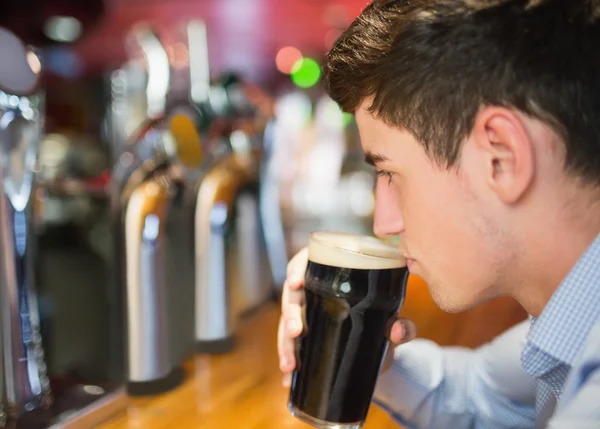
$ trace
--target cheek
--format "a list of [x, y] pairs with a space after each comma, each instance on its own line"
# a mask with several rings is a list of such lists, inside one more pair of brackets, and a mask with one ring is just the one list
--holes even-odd
[[502, 255], [500, 242], [498, 237], [490, 231], [492, 222], [478, 206], [467, 199], [462, 199], [458, 196], [454, 201], [444, 200], [437, 213], [430, 213], [431, 224], [425, 225], [426, 233], [425, 263], [426, 267], [437, 281], [458, 297], [462, 296], [466, 299], [475, 299], [486, 294], [497, 281]]
[[[400, 197], [406, 229], [407, 238], [410, 237], [414, 240], [425, 241], [421, 244], [441, 242], [445, 241], [444, 237], [452, 230], [452, 223], [456, 221], [454, 219], [453, 208], [454, 200], [450, 197], [450, 193], [443, 184], [434, 182], [430, 180], [428, 184], [424, 182], [418, 186], [405, 188], [404, 192], [399, 193]], [[418, 246], [417, 241], [413, 245]]]
[[417, 274], [423, 277], [428, 284], [437, 303], [448, 310], [463, 309], [472, 304], [492, 296], [497, 285], [502, 264], [503, 252], [507, 245], [502, 239], [502, 234], [495, 233], [498, 222], [484, 203], [473, 197], [472, 193], [467, 192], [457, 178], [447, 176], [434, 180], [429, 176], [429, 182], [417, 187], [406, 187], [400, 195], [406, 231], [403, 237], [409, 254], [418, 261]]
[[402, 195], [402, 202], [404, 221], [406, 229], [405, 239], [410, 252], [415, 252], [414, 257], [422, 260], [423, 264], [433, 269], [438, 266], [442, 270], [455, 270], [462, 271], [462, 265], [460, 261], [465, 257], [470, 259], [477, 254], [476, 245], [478, 241], [472, 224], [473, 220], [473, 214], [469, 209], [469, 205], [457, 184], [452, 182], [452, 178], [446, 176], [437, 180], [430, 180], [428, 184], [414, 189]]

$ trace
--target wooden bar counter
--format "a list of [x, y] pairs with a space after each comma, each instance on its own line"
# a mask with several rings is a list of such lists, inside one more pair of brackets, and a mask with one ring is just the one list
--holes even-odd
[[[282, 387], [276, 347], [276, 331], [280, 308], [275, 304], [269, 304], [241, 324], [237, 337], [238, 342], [234, 351], [222, 356], [198, 356], [186, 363], [187, 379], [183, 385], [171, 392], [155, 397], [139, 399], [131, 399], [127, 411], [106, 422], [100, 429], [304, 429], [311, 428], [290, 415], [287, 409], [287, 399], [288, 389]], [[420, 336], [433, 339], [442, 344], [477, 346], [525, 317], [520, 307], [511, 300], [497, 300], [463, 313], [455, 315], [444, 314], [434, 306], [424, 284], [417, 278], [412, 278], [402, 315], [414, 319], [420, 331]], [[364, 429], [399, 429], [384, 412], [373, 406]]]

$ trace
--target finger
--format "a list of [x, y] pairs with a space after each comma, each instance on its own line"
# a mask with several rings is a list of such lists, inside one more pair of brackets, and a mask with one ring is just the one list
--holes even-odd
[[287, 373], [283, 375], [282, 382], [283, 387], [288, 388], [291, 386], [292, 376], [292, 374], [291, 373]]
[[405, 319], [397, 319], [392, 326], [390, 334], [390, 341], [395, 345], [403, 344], [415, 338], [417, 333], [416, 325], [411, 320]]
[[294, 344], [294, 339], [290, 338], [285, 332], [285, 321], [282, 315], [280, 321], [278, 331], [278, 346], [279, 362], [280, 370], [285, 373], [288, 373], [294, 370], [295, 365]]
[[284, 285], [282, 297], [282, 312], [285, 328], [285, 333], [289, 338], [294, 338], [301, 334], [303, 329], [303, 321], [302, 308], [304, 304], [304, 290], [293, 290], [285, 285]]
[[304, 275], [307, 267], [308, 261], [308, 248], [303, 248], [292, 258], [288, 264], [287, 269], [287, 277], [286, 282], [289, 288], [293, 290], [298, 289], [303, 286], [304, 282]]

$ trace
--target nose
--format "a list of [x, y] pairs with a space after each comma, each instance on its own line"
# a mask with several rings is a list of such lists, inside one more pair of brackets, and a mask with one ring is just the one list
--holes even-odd
[[403, 233], [405, 228], [402, 216], [397, 191], [388, 182], [386, 178], [379, 178], [376, 185], [375, 192], [374, 232], [375, 235], [382, 238], [388, 238]]

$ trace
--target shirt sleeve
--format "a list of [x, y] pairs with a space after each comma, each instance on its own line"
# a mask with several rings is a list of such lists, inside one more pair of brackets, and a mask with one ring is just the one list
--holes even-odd
[[374, 402], [386, 411], [400, 424], [411, 429], [478, 429], [531, 428], [535, 426], [535, 398], [537, 382], [522, 370], [520, 359], [530, 322], [524, 321], [504, 333], [491, 342], [475, 350], [455, 347], [441, 347], [429, 340], [416, 340], [396, 348], [393, 366], [380, 376], [376, 389]]

